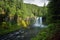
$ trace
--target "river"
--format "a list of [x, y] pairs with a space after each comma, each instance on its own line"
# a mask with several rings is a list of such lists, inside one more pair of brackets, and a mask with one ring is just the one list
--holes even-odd
[[33, 27], [29, 29], [23, 29], [23, 28], [14, 32], [1, 36], [0, 35], [0, 40], [29, 40], [34, 37], [39, 33], [41, 27], [45, 27], [42, 23], [42, 17], [38, 17], [35, 19], [35, 23], [32, 25]]

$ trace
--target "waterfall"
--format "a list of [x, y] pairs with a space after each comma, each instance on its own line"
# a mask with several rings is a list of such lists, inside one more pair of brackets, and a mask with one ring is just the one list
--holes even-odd
[[38, 24], [38, 20], [39, 18], [37, 16], [36, 23], [37, 24]]
[[34, 25], [35, 26], [40, 26], [38, 18], [39, 20], [39, 18], [38, 16], [35, 21], [36, 21]]
[[42, 17], [40, 17], [40, 27], [42, 24]]
[[38, 17], [34, 20], [36, 21], [34, 24], [35, 27], [43, 27], [45, 25], [42, 25], [42, 17]]
[[40, 27], [44, 27], [44, 25], [42, 23], [42, 17], [40, 17]]

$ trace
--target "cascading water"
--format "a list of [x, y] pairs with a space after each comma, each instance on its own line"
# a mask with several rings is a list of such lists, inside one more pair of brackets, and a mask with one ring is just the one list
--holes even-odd
[[40, 19], [40, 25], [42, 25], [42, 17], [38, 18]]
[[35, 27], [43, 27], [42, 22], [42, 17], [38, 17], [37, 16], [36, 21], [34, 24]]
[[35, 26], [40, 26], [38, 18], [39, 20], [39, 18], [38, 16], [35, 21], [36, 21], [34, 25]]

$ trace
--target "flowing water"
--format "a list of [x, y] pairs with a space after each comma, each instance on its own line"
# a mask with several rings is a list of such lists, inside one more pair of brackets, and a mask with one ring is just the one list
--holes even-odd
[[21, 29], [15, 32], [2, 36], [0, 36], [0, 40], [29, 40], [33, 37], [35, 37], [38, 33], [40, 29], [39, 27], [45, 27], [45, 25], [43, 25], [42, 21], [42, 17], [37, 17], [35, 20], [35, 22], [33, 26], [35, 26], [33, 28], [29, 29], [24, 29], [26, 30], [22, 29]]
[[44, 27], [44, 25], [42, 23], [42, 17], [37, 17], [35, 20], [35, 22], [33, 26], [36, 27]]

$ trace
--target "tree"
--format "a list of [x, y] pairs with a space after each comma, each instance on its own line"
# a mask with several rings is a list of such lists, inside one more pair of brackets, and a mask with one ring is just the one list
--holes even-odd
[[[53, 34], [53, 36], [56, 36], [51, 38], [50, 40], [59, 40], [60, 35], [59, 34], [60, 25], [59, 24], [60, 24], [60, 9], [59, 9], [60, 7], [59, 5], [60, 5], [60, 0], [50, 0], [50, 2], [48, 6], [48, 16], [47, 19], [48, 19], [48, 22], [49, 24], [54, 24], [55, 26], [52, 27], [52, 28], [55, 27], [55, 29], [56, 31], [54, 32], [55, 34]], [[55, 37], [57, 37], [55, 38]], [[52, 38], [54, 38], [52, 39]]]
[[60, 40], [60, 8], [59, 10], [60, 6], [60, 0], [50, 0], [50, 1], [47, 7], [48, 7], [48, 13], [46, 14], [47, 18], [46, 16], [47, 19], [48, 27], [41, 30], [39, 34], [38, 34], [36, 38], [33, 39], [40, 40]]

